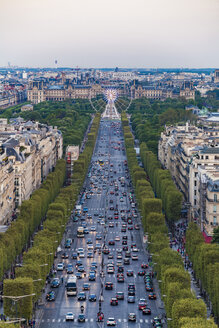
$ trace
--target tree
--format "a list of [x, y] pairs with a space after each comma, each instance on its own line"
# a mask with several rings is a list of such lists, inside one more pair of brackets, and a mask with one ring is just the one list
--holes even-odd
[[213, 230], [213, 234], [212, 243], [217, 243], [218, 245], [219, 241], [219, 227], [218, 227]]
[[[33, 291], [33, 282], [31, 278], [21, 277], [14, 279], [10, 279], [4, 280], [3, 292], [4, 300], [4, 310], [6, 315], [10, 317], [17, 318], [21, 318], [30, 319], [32, 316], [32, 307]], [[15, 298], [10, 299], [12, 298], [9, 297], [13, 296], [17, 297], [17, 299]], [[26, 295], [30, 295], [31, 296], [26, 296]]]
[[205, 304], [202, 300], [187, 298], [185, 299], [181, 299], [174, 302], [172, 310], [173, 328], [179, 328], [180, 326], [180, 319], [184, 317], [195, 318], [200, 318], [207, 319], [207, 312]]
[[217, 328], [218, 326], [214, 323], [213, 319], [204, 319], [200, 317], [194, 318], [193, 318], [184, 317], [179, 320], [179, 327], [182, 328]]

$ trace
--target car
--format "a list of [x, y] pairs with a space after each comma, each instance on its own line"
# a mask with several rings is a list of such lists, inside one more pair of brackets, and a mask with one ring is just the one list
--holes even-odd
[[77, 278], [78, 279], [82, 279], [82, 273], [80, 272], [76, 272], [75, 275]]
[[125, 253], [125, 257], [128, 258], [132, 257], [131, 256], [131, 252], [130, 251], [126, 251]]
[[69, 274], [72, 274], [73, 272], [73, 265], [72, 264], [68, 264], [67, 267], [66, 271], [68, 275]]
[[128, 317], [128, 321], [136, 321], [136, 314], [134, 313], [129, 313]]
[[71, 242], [67, 241], [65, 243], [65, 248], [71, 248]]
[[151, 309], [149, 307], [145, 307], [147, 308], [142, 309], [142, 314], [146, 315], [150, 315], [151, 313]]
[[157, 317], [155, 317], [154, 319], [153, 317], [152, 324], [155, 328], [156, 327], [162, 327], [161, 319]]
[[114, 306], [118, 305], [118, 301], [117, 298], [111, 298], [110, 305]]
[[129, 277], [134, 275], [134, 274], [133, 270], [127, 270], [127, 276]]
[[137, 243], [132, 243], [131, 246], [131, 248], [137, 247], [136, 244]]
[[65, 266], [64, 267], [64, 263], [58, 263], [57, 266], [57, 271], [63, 271]]
[[144, 276], [145, 275], [145, 271], [144, 270], [140, 270], [139, 272], [138, 270], [138, 276]]
[[133, 283], [129, 283], [128, 286], [128, 290], [135, 290], [135, 284]]
[[118, 236], [116, 236], [114, 240], [116, 241], [120, 241], [120, 237]]
[[117, 292], [116, 295], [117, 300], [124, 300], [124, 292]]
[[138, 260], [138, 255], [136, 254], [132, 254], [132, 260]]
[[109, 240], [108, 244], [111, 246], [111, 245], [115, 245], [115, 241], [113, 240]]
[[78, 272], [84, 272], [85, 270], [83, 265], [78, 266], [78, 270], [77, 268]]
[[105, 285], [105, 289], [108, 290], [112, 290], [113, 288], [113, 283], [111, 282], [106, 282]]
[[110, 228], [113, 228], [114, 227], [114, 223], [112, 222], [110, 222], [109, 225]]
[[79, 314], [78, 317], [78, 322], [85, 322], [85, 315], [83, 314]]
[[150, 294], [149, 292], [148, 298], [151, 300], [156, 300], [156, 294], [152, 292]]
[[60, 282], [59, 278], [53, 278], [53, 280], [51, 282], [51, 287], [54, 288], [58, 288], [60, 286]]
[[111, 253], [108, 254], [108, 259], [113, 259], [114, 257], [115, 256]]
[[119, 266], [118, 269], [118, 273], [123, 273], [124, 271], [124, 267], [123, 266]]
[[103, 252], [102, 250], [103, 254], [108, 255], [109, 254], [109, 250], [108, 247], [103, 248]]
[[124, 275], [122, 274], [117, 274], [117, 282], [124, 282]]
[[93, 253], [92, 252], [88, 252], [87, 254], [87, 258], [93, 258]]
[[147, 303], [145, 299], [140, 299], [138, 305], [138, 309], [141, 310], [146, 308], [147, 307]]
[[85, 283], [84, 282], [83, 287], [84, 292], [86, 290], [90, 290], [90, 284], [89, 283]]
[[107, 326], [116, 326], [116, 320], [113, 318], [108, 318], [107, 322]]
[[134, 247], [132, 248], [132, 252], [138, 252], [138, 248]]
[[96, 302], [97, 297], [96, 296], [95, 294], [90, 294], [89, 297], [89, 301], [92, 302]]
[[85, 257], [85, 253], [84, 252], [80, 252], [79, 254], [79, 258], [84, 258]]
[[66, 321], [74, 321], [74, 317], [75, 317], [73, 313], [72, 312], [68, 312], [65, 317]]
[[137, 224], [133, 227], [135, 227], [135, 230], [139, 230], [140, 228], [138, 224]]
[[73, 252], [75, 253], [72, 253], [72, 259], [77, 259], [77, 255], [78, 257], [77, 253]]
[[133, 226], [129, 226], [128, 229], [129, 230], [133, 230]]
[[122, 254], [120, 253], [117, 254], [117, 259], [122, 259]]
[[90, 231], [94, 232], [95, 230], [96, 232], [96, 227], [95, 226], [91, 226], [90, 229]]
[[153, 292], [153, 288], [151, 284], [150, 283], [146, 284], [145, 288], [147, 290], [145, 291], [152, 292]]
[[129, 265], [130, 263], [130, 259], [128, 258], [124, 258], [123, 262], [125, 266], [126, 265]]
[[100, 235], [96, 235], [96, 240], [101, 240], [102, 238], [102, 236]]
[[95, 281], [96, 279], [96, 277], [95, 272], [90, 272], [89, 275], [89, 281]]
[[127, 302], [130, 303], [135, 303], [135, 296], [131, 295], [128, 295]]
[[109, 266], [108, 268], [107, 266], [107, 273], [110, 274], [114, 274], [115, 270], [113, 266]]
[[56, 295], [54, 291], [49, 291], [46, 296], [46, 300], [49, 301], [55, 301]]
[[127, 240], [123, 240], [122, 243], [122, 245], [127, 245]]
[[93, 243], [91, 238], [87, 239], [87, 244], [92, 244]]
[[111, 205], [109, 209], [112, 211], [114, 210], [114, 207], [112, 206]]
[[142, 269], [147, 269], [148, 268], [148, 264], [144, 263], [142, 263], [141, 266]]
[[121, 232], [126, 232], [126, 228], [121, 228]]
[[86, 300], [86, 296], [85, 292], [79, 292], [77, 297], [78, 301], [82, 301]]

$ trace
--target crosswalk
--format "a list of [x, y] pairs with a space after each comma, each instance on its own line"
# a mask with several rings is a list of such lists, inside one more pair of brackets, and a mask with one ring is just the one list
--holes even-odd
[[[41, 323], [57, 323], [66, 322], [66, 319], [64, 318], [60, 318], [56, 319], [43, 319], [42, 318]], [[151, 319], [136, 319], [136, 323], [151, 323], [154, 321]], [[122, 322], [128, 322], [128, 319], [126, 318], [118, 318], [120, 319], [116, 319], [116, 321], [121, 323]], [[85, 322], [89, 322], [91, 323], [97, 320], [93, 318], [87, 318], [86, 317]]]

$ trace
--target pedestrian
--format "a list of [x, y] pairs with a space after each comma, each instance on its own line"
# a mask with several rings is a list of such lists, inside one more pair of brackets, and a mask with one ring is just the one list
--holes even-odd
[[62, 275], [61, 278], [61, 283], [63, 284], [64, 279]]

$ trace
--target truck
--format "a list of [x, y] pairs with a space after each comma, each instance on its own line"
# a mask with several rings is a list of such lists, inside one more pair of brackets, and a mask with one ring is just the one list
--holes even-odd
[[67, 296], [76, 296], [77, 294], [77, 277], [73, 275], [69, 277], [66, 283], [66, 292]]

